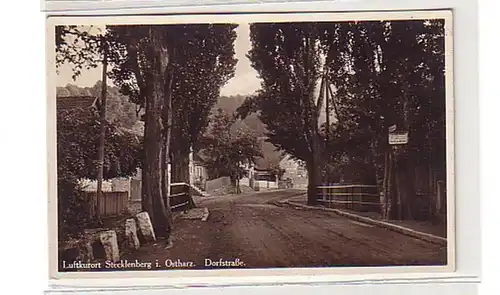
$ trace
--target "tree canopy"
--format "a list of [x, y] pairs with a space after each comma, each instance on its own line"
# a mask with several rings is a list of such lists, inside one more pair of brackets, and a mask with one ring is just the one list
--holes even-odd
[[[414, 167], [424, 164], [440, 171], [445, 170], [445, 94], [444, 71], [444, 20], [406, 20], [402, 21], [376, 21], [324, 23], [277, 24], [273, 23], [251, 25], [252, 48], [249, 54], [252, 64], [262, 79], [262, 90], [256, 95], [248, 98], [238, 111], [242, 118], [255, 111], [267, 126], [269, 140], [281, 149], [308, 164], [308, 171], [312, 172], [311, 164], [322, 169], [321, 176], [314, 175], [308, 186], [330, 179], [341, 163], [348, 165], [356, 164], [361, 173], [372, 174], [360, 179], [375, 179], [382, 193], [383, 214], [385, 218], [412, 218], [418, 213], [414, 183]], [[408, 144], [395, 149], [388, 145], [388, 129], [391, 125], [399, 131], [407, 131], [411, 135]], [[328, 125], [319, 121], [322, 110], [326, 113]], [[322, 85], [326, 83], [325, 93], [318, 92]], [[313, 158], [319, 154], [326, 164]], [[315, 196], [316, 192], [309, 192], [310, 202]]]
[[308, 203], [313, 205], [316, 201], [317, 193], [316, 188], [321, 182], [320, 170], [322, 165], [320, 158], [322, 146], [318, 121], [319, 120], [321, 100], [317, 99], [316, 86], [321, 70], [321, 57], [322, 49], [318, 41], [319, 33], [318, 27], [311, 23], [260, 23], [251, 25], [250, 32], [252, 47], [248, 55], [252, 65], [262, 78], [261, 89], [258, 94], [250, 98], [239, 110], [240, 115], [244, 116], [253, 111], [258, 111], [260, 119], [266, 124], [269, 141], [282, 150], [307, 163], [308, 171]]
[[[97, 177], [96, 165], [99, 142], [99, 123], [97, 114], [90, 110], [74, 109], [72, 110], [60, 110], [57, 119], [58, 174], [62, 176], [71, 175], [78, 179], [86, 178], [95, 180]], [[104, 178], [109, 179], [117, 177], [124, 177], [134, 175], [141, 163], [142, 153], [142, 143], [140, 138], [133, 134], [113, 124], [108, 122], [106, 128], [107, 139], [105, 147]]]
[[[129, 97], [131, 102], [137, 105], [136, 114], [141, 116], [145, 123], [143, 148], [144, 152], [143, 163], [142, 208], [150, 214], [157, 235], [168, 237], [172, 227], [172, 220], [167, 193], [166, 166], [173, 149], [181, 149], [171, 143], [182, 143], [183, 147], [195, 141], [206, 125], [209, 112], [218, 95], [220, 87], [232, 77], [235, 63], [233, 43], [236, 36], [234, 30], [237, 25], [215, 24], [185, 25], [129, 25], [107, 26], [105, 32], [94, 36], [74, 26], [63, 26], [56, 29], [56, 49], [58, 53], [58, 63], [72, 62], [75, 76], [81, 73], [81, 69], [95, 66], [106, 57], [111, 69], [108, 75], [119, 88], [121, 93]], [[70, 39], [76, 40], [73, 44]]]
[[231, 126], [235, 123], [235, 118], [226, 113], [219, 108], [211, 118], [209, 127], [201, 140], [203, 148], [201, 150], [210, 171], [214, 178], [225, 176], [229, 176], [235, 184], [240, 178], [244, 177], [246, 172], [243, 168], [244, 164], [254, 163], [256, 158], [262, 156], [259, 139], [253, 134], [240, 130], [236, 132], [231, 132]]
[[[419, 215], [419, 211], [414, 184], [414, 167], [424, 164], [441, 171], [445, 169], [445, 132], [444, 33], [444, 22], [439, 20], [416, 20], [412, 21], [397, 21], [340, 23], [333, 26], [325, 25], [324, 35], [321, 42], [328, 52], [334, 52], [332, 62], [328, 64], [329, 81], [331, 81], [338, 119], [335, 126], [330, 126], [336, 135], [328, 143], [343, 154], [352, 157], [362, 165], [373, 164], [377, 180], [383, 194], [383, 215], [387, 218], [413, 218]], [[396, 149], [388, 146], [388, 130], [392, 126], [398, 130], [409, 133], [409, 143]], [[383, 157], [389, 157], [388, 162]]]
[[55, 27], [56, 63], [56, 69], [59, 69], [60, 66], [64, 64], [71, 64], [73, 71], [73, 79], [79, 76], [83, 70], [97, 67], [102, 61], [102, 46], [105, 32], [100, 28], [93, 26], [61, 25]]
[[219, 98], [220, 90], [234, 75], [235, 66], [237, 61], [234, 56], [234, 49], [233, 44], [236, 37], [235, 29], [237, 25], [211, 24], [209, 25], [186, 25], [176, 29], [176, 35], [179, 35], [179, 52], [176, 56], [175, 65], [176, 78], [174, 82], [173, 105], [176, 110], [174, 117], [174, 137], [176, 142], [187, 140], [184, 146], [194, 144], [207, 125], [210, 111]]

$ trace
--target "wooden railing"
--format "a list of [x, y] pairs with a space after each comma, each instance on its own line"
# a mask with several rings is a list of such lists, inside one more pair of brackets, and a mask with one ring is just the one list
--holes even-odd
[[[129, 208], [129, 193], [125, 191], [103, 191], [103, 192], [100, 198], [99, 207], [99, 215], [103, 217], [110, 217], [119, 215], [126, 212]], [[180, 211], [189, 209], [195, 206], [190, 191], [190, 186], [186, 183], [171, 183], [170, 199], [170, 203], [172, 211]], [[88, 201], [88, 209], [91, 216], [95, 216], [95, 212], [97, 203], [97, 193], [94, 191], [85, 191], [86, 197]], [[131, 201], [141, 201], [140, 200], [130, 200]]]
[[325, 186], [318, 186], [318, 201], [324, 203], [325, 206], [335, 208], [340, 208], [358, 211], [369, 211], [380, 212], [380, 197], [377, 186], [373, 185], [327, 185]]
[[191, 196], [190, 192], [190, 188], [189, 184], [185, 183], [171, 183], [170, 200], [170, 206], [173, 211], [180, 211], [188, 209], [194, 207], [194, 203]]

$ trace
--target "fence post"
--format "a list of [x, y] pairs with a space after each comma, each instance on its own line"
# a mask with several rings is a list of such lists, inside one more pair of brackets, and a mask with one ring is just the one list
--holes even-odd
[[359, 195], [357, 199], [358, 199], [358, 208], [359, 210], [363, 210], [364, 205], [363, 202], [363, 196], [365, 192], [365, 188], [362, 186], [359, 187], [359, 191], [358, 193]]
[[189, 184], [187, 184], [186, 186], [185, 184], [185, 189], [187, 197], [188, 204], [185, 206], [186, 210], [188, 210], [190, 208], [194, 208], [195, 206], [194, 201], [191, 194], [191, 189]]
[[346, 204], [347, 209], [351, 210], [352, 208], [352, 193], [351, 188], [347, 186], [346, 189], [346, 196], [347, 206]]
[[333, 187], [330, 185], [329, 185], [327, 190], [328, 202], [328, 207], [331, 208], [332, 204], [332, 197], [334, 196], [332, 196], [334, 192]]

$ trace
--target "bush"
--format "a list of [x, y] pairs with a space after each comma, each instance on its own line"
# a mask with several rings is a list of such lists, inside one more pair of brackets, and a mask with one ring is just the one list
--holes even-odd
[[71, 237], [77, 236], [79, 234], [86, 228], [91, 227], [96, 225], [96, 221], [92, 218], [90, 208], [90, 203], [86, 196], [87, 196], [82, 190], [75, 177], [67, 175], [58, 178], [58, 220], [59, 240], [65, 240]]

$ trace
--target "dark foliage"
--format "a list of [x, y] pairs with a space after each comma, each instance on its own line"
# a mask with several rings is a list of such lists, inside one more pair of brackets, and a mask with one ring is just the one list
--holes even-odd
[[244, 164], [250, 163], [254, 163], [256, 158], [262, 156], [260, 143], [255, 135], [241, 130], [235, 132], [231, 132], [231, 127], [234, 123], [235, 119], [220, 109], [211, 117], [211, 123], [207, 131], [200, 140], [203, 147], [201, 151], [205, 157], [206, 162], [212, 178], [216, 178], [224, 176], [229, 176], [232, 180], [234, 184], [240, 179], [246, 175], [246, 171], [243, 167]]
[[[94, 221], [90, 213], [90, 200], [86, 199], [78, 182], [81, 179], [97, 179], [97, 157], [99, 142], [99, 119], [97, 114], [91, 110], [74, 109], [59, 112], [57, 116], [57, 165], [58, 187], [58, 220], [61, 235], [74, 234], [80, 231], [86, 226], [91, 226]], [[118, 129], [115, 125], [108, 123], [106, 130], [106, 139], [104, 169], [104, 179], [110, 179], [116, 177], [122, 177], [134, 175], [141, 162], [141, 153], [142, 144], [139, 138], [125, 130]]]

